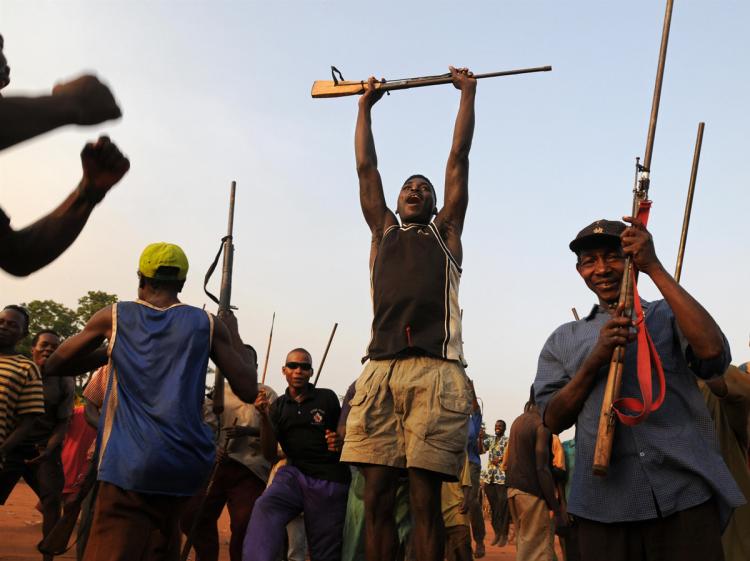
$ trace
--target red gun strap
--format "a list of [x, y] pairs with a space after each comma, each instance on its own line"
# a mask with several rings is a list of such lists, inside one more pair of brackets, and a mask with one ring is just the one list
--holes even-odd
[[[637, 377], [642, 400], [631, 397], [618, 399], [613, 404], [613, 408], [621, 422], [628, 426], [633, 426], [642, 422], [654, 411], [658, 410], [663, 402], [666, 390], [666, 382], [662, 364], [655, 346], [646, 326], [637, 288], [636, 274], [634, 269], [632, 278], [634, 310], [636, 317], [636, 324], [639, 328], [637, 336]], [[648, 221], [651, 201], [641, 201], [638, 212], [638, 217], [645, 227]], [[656, 369], [659, 394], [654, 402], [653, 398], [652, 377], [652, 366]], [[632, 412], [631, 415], [620, 409], [626, 409]]]

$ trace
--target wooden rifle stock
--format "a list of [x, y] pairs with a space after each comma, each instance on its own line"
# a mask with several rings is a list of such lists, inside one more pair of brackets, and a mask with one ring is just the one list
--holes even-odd
[[[604, 393], [599, 422], [593, 464], [593, 474], [600, 476], [607, 476], [612, 449], [617, 418], [613, 406], [620, 394], [625, 356], [625, 346], [618, 345], [613, 352]], [[636, 163], [636, 175], [631, 216], [637, 217], [641, 202], [647, 201], [650, 182], [650, 171], [665, 65], [673, 4], [673, 0], [667, 0], [662, 33], [654, 91], [643, 165]], [[632, 317], [633, 295], [634, 268], [631, 256], [627, 256], [618, 305], [622, 316]]]
[[[334, 80], [318, 80], [313, 83], [311, 94], [313, 98], [326, 98], [359, 95], [364, 93], [367, 80], [354, 81], [338, 80], [334, 76]], [[388, 91], [430, 86], [452, 83], [451, 73], [434, 76], [419, 77], [397, 80], [384, 80], [376, 82], [375, 88]], [[537, 67], [495, 72], [474, 75], [475, 79], [480, 79], [530, 73], [552, 71], [552, 66]]]
[[684, 215], [675, 273], [674, 278], [678, 284], [680, 281], [682, 268], [691, 213], [696, 182], [704, 129], [705, 123], [699, 122], [690, 177], [689, 186]]

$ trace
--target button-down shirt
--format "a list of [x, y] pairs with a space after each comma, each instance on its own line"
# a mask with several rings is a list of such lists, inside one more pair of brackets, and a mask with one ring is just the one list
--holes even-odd
[[[724, 522], [732, 509], [745, 501], [719, 453], [712, 421], [695, 382], [695, 375], [706, 378], [722, 375], [730, 361], [729, 347], [725, 338], [723, 355], [712, 361], [698, 360], [678, 330], [673, 312], [665, 300], [650, 303], [642, 301], [646, 324], [656, 346], [666, 376], [666, 397], [661, 407], [640, 424], [631, 427], [617, 423], [609, 472], [605, 478], [591, 474], [601, 405], [607, 378], [608, 365], [603, 366], [578, 416], [576, 426], [576, 458], [568, 511], [574, 515], [605, 523], [645, 520], [668, 515], [693, 507], [715, 496]], [[586, 318], [560, 326], [547, 340], [540, 354], [534, 388], [536, 399], [543, 410], [556, 393], [572, 379], [597, 342], [602, 327], [611, 318], [607, 311], [597, 305]], [[636, 343], [631, 343], [626, 348], [621, 397], [640, 397], [636, 374]]]
[[483, 482], [490, 484], [494, 484], [505, 485], [505, 471], [500, 468], [504, 457], [508, 440], [508, 436], [485, 436], [483, 447], [488, 450], [488, 461], [487, 468], [483, 473]]

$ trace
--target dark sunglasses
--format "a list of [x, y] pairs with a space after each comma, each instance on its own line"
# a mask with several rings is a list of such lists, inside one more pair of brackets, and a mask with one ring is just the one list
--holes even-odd
[[312, 364], [307, 362], [286, 362], [285, 367], [291, 370], [294, 370], [298, 368], [304, 371], [308, 371], [312, 370]]

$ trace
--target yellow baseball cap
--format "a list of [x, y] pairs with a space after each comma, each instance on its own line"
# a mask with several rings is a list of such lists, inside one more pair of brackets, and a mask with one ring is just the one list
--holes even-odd
[[[144, 276], [152, 279], [169, 281], [172, 280], [185, 280], [186, 278], [189, 266], [187, 257], [181, 248], [177, 245], [163, 242], [156, 242], [148, 245], [143, 251], [140, 257], [139, 264], [139, 272]], [[168, 267], [177, 269], [176, 275], [163, 272], [159, 273], [159, 267]]]

